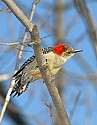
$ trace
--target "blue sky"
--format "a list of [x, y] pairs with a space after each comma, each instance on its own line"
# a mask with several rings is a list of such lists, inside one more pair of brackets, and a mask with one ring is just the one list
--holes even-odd
[[[70, 30], [68, 34], [64, 35], [64, 39], [66, 39], [73, 48], [83, 50], [83, 52], [79, 54], [77, 54], [69, 60], [68, 60], [64, 66], [64, 81], [65, 85], [63, 87], [64, 92], [63, 100], [68, 116], [70, 116], [70, 113], [73, 107], [75, 99], [78, 93], [81, 92], [77, 106], [73, 117], [71, 121], [72, 125], [96, 125], [97, 121], [97, 87], [96, 82], [97, 84], [97, 79], [93, 81], [87, 78], [84, 78], [84, 76], [89, 75], [97, 74], [97, 62], [94, 49], [92, 42], [92, 41], [89, 35], [86, 31], [86, 25], [82, 18], [73, 6], [72, 7], [66, 10], [66, 12], [64, 9], [63, 18], [63, 29], [66, 30]], [[35, 118], [39, 120], [39, 122], [43, 124], [46, 123], [46, 125], [51, 125], [51, 120], [49, 116], [49, 110], [45, 105], [45, 103], [50, 103], [53, 107], [53, 114], [55, 110], [55, 108], [52, 101], [48, 91], [44, 83], [43, 84], [43, 80], [39, 80], [29, 86], [28, 90], [22, 95], [19, 97], [11, 98], [12, 101], [14, 101], [14, 105], [18, 105], [18, 110], [21, 111], [24, 116], [31, 124], [36, 125], [37, 125]], [[12, 13], [6, 13], [0, 12], [0, 42], [7, 42], [22, 41], [22, 38], [25, 31], [25, 27], [20, 23]], [[49, 5], [47, 0], [42, 0], [37, 6], [35, 11], [35, 15], [33, 21], [33, 23], [38, 24], [41, 38], [42, 37], [53, 34], [52, 33], [52, 29], [49, 25], [54, 26], [55, 20], [55, 13], [52, 12], [52, 8], [56, 5], [56, 1], [52, 0], [49, 1]], [[17, 58], [17, 51], [15, 50], [9, 51], [10, 46], [0, 46], [0, 74], [8, 73], [12, 75], [14, 72], [15, 67]], [[15, 0], [21, 9], [23, 9], [24, 13], [29, 17], [29, 14], [33, 1], [31, 0], [28, 1], [22, 0], [18, 2]], [[89, 2], [88, 7], [92, 16], [96, 29], [97, 27], [97, 15], [96, 11], [97, 7], [97, 2]], [[45, 47], [55, 45], [55, 36], [51, 36], [42, 41], [42, 46]], [[21, 60], [20, 67], [24, 62], [24, 61], [34, 54], [30, 52], [23, 52], [23, 55]], [[2, 125], [14, 125], [8, 116], [8, 114], [6, 113], [3, 120]], [[10, 80], [2, 82], [6, 87], [7, 88], [2, 88], [7, 92], [8, 88], [10, 84]], [[0, 1], [0, 9], [6, 9], [6, 5]], [[81, 34], [85, 34], [83, 39], [76, 42], [76, 41], [79, 37]], [[70, 29], [70, 26], [72, 19], [75, 19], [74, 27], [73, 25]], [[72, 0], [64, 0], [62, 1], [67, 3], [72, 2]], [[25, 46], [25, 50], [31, 50], [33, 51], [32, 48], [26, 47]], [[42, 20], [46, 20], [45, 21], [42, 26], [40, 25]], [[0, 104], [0, 111], [2, 107]], [[48, 123], [45, 122], [48, 121]]]

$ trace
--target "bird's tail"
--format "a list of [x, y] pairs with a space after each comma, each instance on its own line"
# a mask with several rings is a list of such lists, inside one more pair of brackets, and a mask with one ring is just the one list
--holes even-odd
[[29, 85], [29, 83], [27, 83], [23, 84], [21, 80], [22, 75], [21, 77], [21, 75], [18, 75], [13, 77], [15, 80], [15, 85], [13, 87], [13, 91], [12, 89], [11, 96], [14, 92], [15, 93], [13, 97], [17, 95], [18, 96], [19, 96], [24, 92], [26, 91]]

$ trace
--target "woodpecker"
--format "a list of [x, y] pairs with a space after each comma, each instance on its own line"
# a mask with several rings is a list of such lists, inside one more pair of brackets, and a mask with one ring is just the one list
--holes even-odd
[[[17, 95], [18, 97], [20, 95], [27, 90], [29, 84], [34, 81], [42, 78], [42, 76], [39, 69], [35, 56], [34, 54], [33, 56], [28, 59], [20, 68], [13, 76], [13, 79], [15, 79], [15, 83], [13, 87], [13, 89], [11, 94], [15, 93], [14, 97], [15, 96]], [[81, 50], [75, 50], [70, 46], [65, 43], [66, 44], [61, 44], [56, 46], [45, 48], [42, 49], [43, 54], [45, 59], [48, 66], [49, 72], [50, 70], [51, 75], [55, 75], [61, 68], [64, 63], [71, 57], [76, 53], [79, 52], [83, 51]]]

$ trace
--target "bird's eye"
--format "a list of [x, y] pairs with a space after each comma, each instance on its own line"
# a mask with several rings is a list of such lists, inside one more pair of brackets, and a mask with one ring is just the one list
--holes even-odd
[[68, 52], [69, 56], [71, 53], [72, 52]]

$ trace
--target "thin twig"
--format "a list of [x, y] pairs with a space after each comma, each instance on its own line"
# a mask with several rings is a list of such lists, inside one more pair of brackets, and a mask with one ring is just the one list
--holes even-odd
[[75, 101], [72, 109], [70, 115], [70, 116], [71, 121], [73, 117], [78, 103], [81, 93], [80, 91], [79, 91], [75, 99]]
[[[14, 46], [12, 47], [20, 51], [27, 52], [32, 52], [34, 51], [25, 50], [22, 48], [25, 46], [30, 46], [30, 43], [25, 41], [23, 44], [23, 42], [19, 42], [9, 43], [0, 43], [0, 45], [9, 46]], [[18, 48], [14, 45], [18, 45], [19, 43], [21, 45], [20, 48]], [[21, 55], [19, 54], [20, 52], [19, 52], [18, 55]], [[24, 44], [27, 43], [26, 45]], [[32, 43], [31, 44], [32, 46]], [[22, 54], [23, 53], [21, 53], [21, 54]], [[22, 46], [23, 46], [23, 47], [22, 47]]]
[[54, 123], [52, 117], [52, 106], [49, 102], [49, 104], [45, 103], [45, 105], [49, 108], [51, 121], [52, 121], [52, 125], [54, 125]]
[[7, 9], [0, 9], [0, 12], [11, 13], [11, 11], [8, 7]]
[[23, 44], [19, 42], [13, 42], [15, 43], [11, 42], [13, 43], [1, 43], [0, 41], [0, 45], [9, 46], [18, 45], [19, 44]]
[[49, 37], [52, 36], [56, 36], [54, 35], [48, 35], [42, 38], [39, 39], [44, 40], [44, 39]]
[[[8, 43], [4, 42], [0, 42], [0, 45], [9, 46], [19, 45], [19, 44], [23, 46], [31, 46], [35, 43], [33, 42], [32, 42], [30, 38], [27, 38], [25, 42], [13, 42]], [[53, 35], [48, 35], [40, 39], [43, 40], [46, 38], [50, 37], [51, 36], [55, 36]], [[23, 39], [22, 41], [24, 41], [25, 36], [24, 34]], [[27, 30], [25, 33], [25, 35], [27, 31], [28, 32]], [[26, 44], [25, 45], [25, 43], [26, 43]]]
[[13, 86], [15, 83], [14, 79], [13, 79], [10, 86], [8, 90], [8, 92], [6, 96], [5, 101], [3, 105], [2, 110], [0, 116], [0, 125], [2, 121], [2, 119], [3, 117], [8, 104], [10, 99], [10, 95], [12, 91], [13, 87]]
[[52, 117], [52, 107], [50, 103], [49, 104], [45, 103], [45, 105], [49, 108], [50, 112], [50, 117]]
[[18, 49], [20, 53], [20, 51], [25, 52], [33, 52], [33, 51], [21, 49], [14, 46], [12, 47], [15, 48], [17, 51]]

